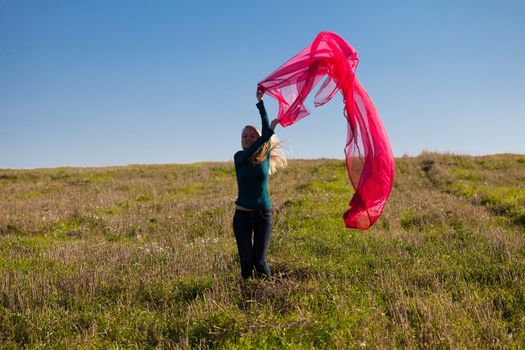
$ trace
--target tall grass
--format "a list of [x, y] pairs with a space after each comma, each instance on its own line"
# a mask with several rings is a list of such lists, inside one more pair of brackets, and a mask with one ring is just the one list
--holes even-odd
[[231, 223], [236, 186], [232, 163], [25, 170], [0, 170], [0, 342], [4, 348], [291, 348], [525, 348], [525, 242], [523, 221], [525, 166], [524, 156], [505, 155], [478, 157], [435, 154], [424, 154], [416, 158], [404, 157], [396, 160], [397, 172], [393, 191], [381, 220], [368, 232], [345, 230], [341, 217], [351, 195], [343, 162], [333, 160], [291, 161], [289, 167], [269, 178], [275, 222], [268, 260], [276, 279], [241, 281]]

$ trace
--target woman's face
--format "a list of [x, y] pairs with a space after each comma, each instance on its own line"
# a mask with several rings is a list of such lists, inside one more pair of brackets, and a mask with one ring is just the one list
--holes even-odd
[[257, 131], [252, 128], [248, 127], [245, 127], [242, 133], [241, 142], [243, 150], [247, 149], [259, 136], [257, 132]]

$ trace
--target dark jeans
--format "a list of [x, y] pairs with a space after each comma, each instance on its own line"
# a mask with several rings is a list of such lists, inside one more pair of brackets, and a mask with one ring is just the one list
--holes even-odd
[[252, 276], [254, 266], [258, 276], [271, 277], [271, 273], [266, 261], [266, 256], [272, 232], [272, 213], [271, 209], [259, 209], [255, 211], [250, 211], [236, 210], [233, 219], [233, 228], [236, 239], [241, 267], [241, 274], [243, 278], [248, 278]]

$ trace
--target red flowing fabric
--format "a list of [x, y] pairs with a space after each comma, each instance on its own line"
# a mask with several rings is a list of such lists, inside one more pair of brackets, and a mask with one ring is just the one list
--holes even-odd
[[394, 160], [389, 140], [378, 113], [366, 91], [356, 78], [355, 73], [358, 63], [357, 52], [342, 38], [332, 32], [321, 32], [310, 45], [289, 60], [259, 83], [265, 93], [276, 99], [279, 104], [278, 118], [281, 125], [285, 127], [293, 124], [310, 113], [303, 103], [313, 88], [326, 76], [314, 99], [315, 108], [325, 104], [340, 90], [345, 103], [344, 114], [347, 120], [347, 138], [345, 150], [347, 171], [351, 183], [355, 191], [349, 203], [350, 208], [343, 215], [346, 227], [366, 230], [374, 224], [380, 216], [391, 191], [394, 179]]

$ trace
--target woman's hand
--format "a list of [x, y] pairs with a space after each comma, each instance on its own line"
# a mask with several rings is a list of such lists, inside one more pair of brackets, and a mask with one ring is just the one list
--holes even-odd
[[257, 101], [260, 102], [263, 98], [264, 92], [262, 87], [258, 86], [257, 85], [256, 95]]
[[269, 127], [273, 130], [275, 130], [275, 127], [279, 124], [279, 120], [276, 118], [273, 120], [272, 120]]

